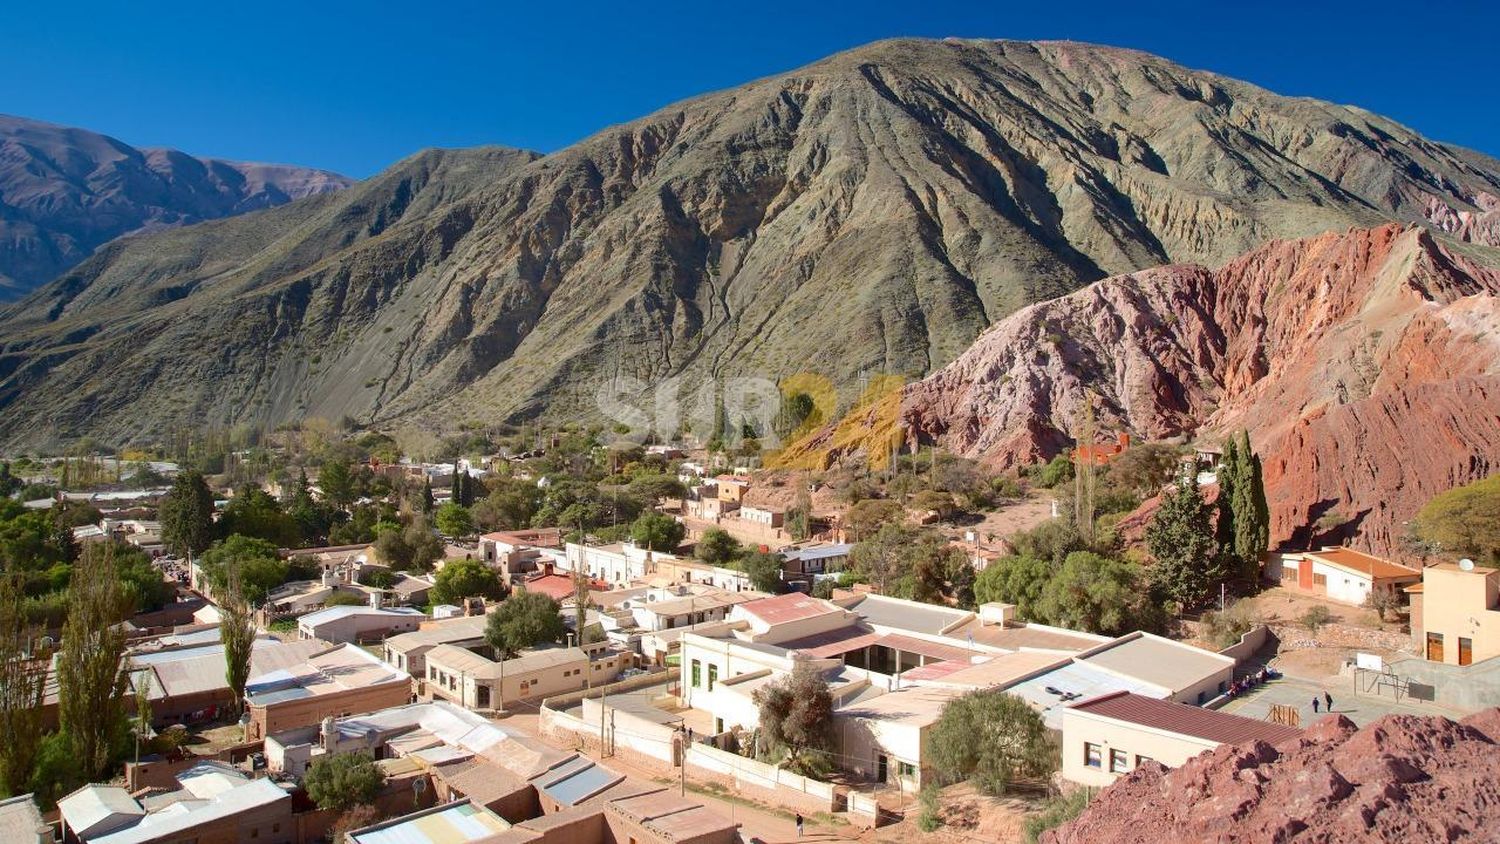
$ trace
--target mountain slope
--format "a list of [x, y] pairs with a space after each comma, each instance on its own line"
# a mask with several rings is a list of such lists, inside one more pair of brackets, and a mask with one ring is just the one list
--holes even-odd
[[0, 300], [17, 297], [46, 282], [78, 263], [102, 244], [121, 235], [226, 217], [348, 187], [350, 180], [326, 171], [283, 165], [251, 163], [199, 158], [169, 149], [138, 149], [101, 134], [0, 114]]
[[[814, 371], [848, 387], [870, 369], [918, 377], [952, 360], [997, 318], [1108, 275], [1175, 261], [1220, 262], [1268, 239], [1433, 215], [1434, 202], [1458, 215], [1500, 187], [1500, 162], [1423, 139], [1397, 124], [1355, 109], [1290, 98], [1135, 52], [1068, 43], [903, 40], [874, 44], [777, 77], [682, 103], [545, 157], [486, 175], [484, 184], [365, 237], [356, 213], [343, 231], [302, 224], [303, 214], [331, 214], [323, 199], [292, 203], [275, 240], [240, 256], [219, 249], [268, 225], [258, 215], [117, 244], [0, 318], [0, 410], [0, 441], [15, 447], [89, 432], [112, 441], [158, 437], [164, 425], [274, 423], [309, 415], [392, 423], [590, 413], [599, 383], [629, 377], [644, 383]], [[444, 190], [436, 171], [426, 190]]]
[[1349, 518], [1363, 545], [1379, 552], [1396, 551], [1406, 522], [1430, 496], [1500, 469], [1500, 272], [1437, 242], [1427, 229], [1390, 226], [1270, 243], [1216, 270], [1180, 264], [1105, 280], [1077, 293], [1018, 312], [992, 328], [952, 364], [904, 391], [901, 416], [908, 438], [939, 442], [956, 451], [1008, 467], [1048, 458], [1069, 445], [1087, 394], [1093, 395], [1101, 432], [1127, 431], [1144, 440], [1190, 435], [1212, 442], [1229, 429], [1246, 428], [1263, 459], [1274, 543], [1309, 541], [1318, 518], [1335, 509]]

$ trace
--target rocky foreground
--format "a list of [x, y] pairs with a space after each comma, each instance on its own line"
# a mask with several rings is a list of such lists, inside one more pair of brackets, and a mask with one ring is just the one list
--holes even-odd
[[1221, 747], [1171, 771], [1151, 762], [1103, 791], [1078, 819], [1042, 837], [1044, 844], [1249, 842], [1493, 842], [1500, 831], [1500, 709], [1491, 709], [1457, 723], [1441, 717], [1387, 716], [1359, 730], [1344, 716], [1330, 716], [1316, 723], [1299, 738], [1276, 747], [1260, 742], [1240, 747]]

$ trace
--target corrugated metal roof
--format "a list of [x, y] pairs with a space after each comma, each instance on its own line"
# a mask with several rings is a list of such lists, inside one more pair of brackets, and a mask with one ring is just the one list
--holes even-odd
[[839, 611], [839, 608], [832, 603], [803, 594], [794, 592], [779, 596], [751, 601], [739, 605], [738, 609], [770, 625], [820, 616]]
[[1083, 655], [1079, 659], [1111, 671], [1137, 678], [1175, 692], [1187, 689], [1217, 674], [1233, 670], [1234, 660], [1219, 654], [1176, 641], [1136, 632]]
[[1192, 736], [1224, 744], [1237, 745], [1259, 740], [1275, 744], [1301, 735], [1301, 729], [1169, 701], [1155, 699], [1128, 692], [1116, 692], [1073, 704], [1069, 709], [1175, 733]]
[[550, 779], [540, 786], [541, 790], [562, 805], [571, 806], [578, 804], [608, 787], [624, 779], [623, 775], [598, 765], [592, 764], [558, 778]]
[[461, 844], [488, 839], [509, 829], [510, 825], [497, 815], [466, 800], [438, 807], [349, 833], [346, 838], [355, 844]]

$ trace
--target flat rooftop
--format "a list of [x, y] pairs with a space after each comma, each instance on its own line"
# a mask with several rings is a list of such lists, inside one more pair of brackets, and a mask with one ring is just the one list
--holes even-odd
[[936, 723], [948, 703], [967, 692], [962, 690], [930, 686], [911, 686], [859, 701], [836, 710], [834, 714], [847, 717], [865, 718], [920, 727]]
[[1085, 662], [1071, 661], [1041, 674], [1005, 687], [1003, 691], [1017, 695], [1041, 712], [1048, 727], [1060, 730], [1062, 709], [1069, 704], [1117, 691], [1129, 691], [1153, 698], [1165, 698], [1170, 696], [1172, 690], [1143, 681], [1111, 672]]
[[1010, 650], [1033, 649], [1077, 652], [1096, 647], [1108, 639], [1084, 633], [1078, 633], [1027, 625], [1003, 626], [996, 624], [984, 624], [976, 617], [948, 631], [946, 635], [950, 638], [979, 645]]
[[1186, 644], [1147, 634], [1129, 634], [1078, 659], [1176, 692], [1189, 688], [1205, 679], [1233, 668], [1235, 661], [1231, 658]]
[[849, 602], [840, 601], [841, 605], [863, 618], [868, 624], [930, 635], [939, 635], [949, 628], [962, 623], [974, 615], [967, 611], [937, 606], [871, 594], [864, 594]]

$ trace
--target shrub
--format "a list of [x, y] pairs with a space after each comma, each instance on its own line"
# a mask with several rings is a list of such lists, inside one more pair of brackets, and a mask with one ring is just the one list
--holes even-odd
[[1248, 632], [1261, 622], [1261, 618], [1247, 602], [1240, 601], [1232, 604], [1221, 612], [1208, 612], [1203, 614], [1204, 638], [1217, 648], [1222, 649], [1235, 644]]
[[1090, 800], [1090, 792], [1086, 789], [1078, 789], [1070, 794], [1051, 798], [1045, 805], [1040, 813], [1027, 819], [1025, 823], [1025, 841], [1029, 844], [1035, 844], [1044, 832], [1054, 829], [1078, 817], [1087, 806]]
[[935, 832], [942, 824], [939, 800], [939, 790], [932, 782], [922, 787], [918, 796], [920, 808], [920, 813], [917, 820], [918, 827], [924, 832]]
[[1331, 621], [1333, 617], [1327, 606], [1315, 605], [1303, 613], [1299, 620], [1311, 633], [1316, 634], [1321, 627]]

